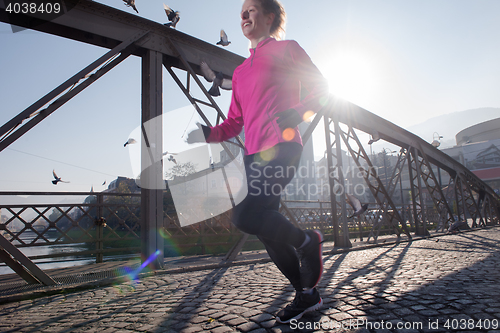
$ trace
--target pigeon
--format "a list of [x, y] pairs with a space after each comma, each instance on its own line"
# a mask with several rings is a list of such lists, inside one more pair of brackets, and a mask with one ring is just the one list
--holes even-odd
[[449, 226], [448, 233], [454, 233], [461, 232], [461, 230], [466, 230], [470, 229], [469, 225], [465, 222], [461, 221], [456, 221], [458, 222], [454, 222], [450, 227]]
[[56, 179], [51, 182], [55, 185], [57, 185], [58, 182], [69, 183], [68, 181], [62, 181], [60, 177], [59, 178], [55, 172], [55, 170], [53, 170], [53, 177]]
[[355, 197], [354, 196], [347, 193], [346, 194], [348, 201], [348, 202], [354, 210], [354, 214], [348, 217], [349, 218], [355, 217], [360, 215], [366, 211], [368, 207], [368, 204], [363, 204], [362, 206], [360, 200]]
[[163, 24], [166, 26], [171, 27], [175, 29], [176, 27], [176, 25], [180, 19], [179, 12], [177, 11], [172, 10], [170, 7], [164, 4], [163, 4], [166, 14], [170, 22]]
[[368, 143], [368, 145], [370, 145], [379, 140], [380, 140], [380, 137], [378, 131], [374, 131], [374, 132], [375, 133], [371, 134], [371, 138]]
[[227, 46], [231, 43], [228, 39], [227, 35], [223, 29], [221, 29], [220, 34], [220, 41], [216, 43], [218, 45]]
[[132, 7], [137, 13], [139, 13], [135, 5], [135, 0], [122, 0], [124, 1], [126, 6], [128, 7]]
[[106, 183], [106, 179], [102, 184], [103, 187]]
[[132, 138], [127, 139], [129, 140], [124, 144], [124, 148], [125, 147], [130, 144], [134, 144], [138, 142], [134, 139]]
[[168, 159], [168, 161], [174, 162], [176, 165], [177, 163], [174, 157], [172, 156], [174, 155], [170, 155]]
[[212, 86], [208, 92], [212, 96], [220, 96], [220, 92], [219, 87], [225, 90], [232, 90], [232, 80], [224, 78], [222, 72], [218, 72], [216, 75], [214, 71], [212, 71], [206, 62], [201, 62], [200, 66], [204, 77], [208, 82], [213, 82]]

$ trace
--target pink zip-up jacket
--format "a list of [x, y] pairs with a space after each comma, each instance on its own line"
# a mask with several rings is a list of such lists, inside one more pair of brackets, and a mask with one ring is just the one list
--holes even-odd
[[[226, 121], [216, 126], [212, 127], [207, 142], [221, 142], [237, 136], [245, 126], [245, 154], [253, 154], [265, 150], [282, 142], [286, 142], [277, 123], [276, 113], [292, 108], [302, 116], [308, 111], [318, 112], [325, 103], [328, 96], [328, 86], [325, 79], [303, 49], [294, 40], [277, 41], [271, 37], [260, 42], [255, 49], [250, 49], [251, 55], [239, 66], [235, 69], [232, 79], [232, 98]], [[297, 126], [294, 137], [287, 142], [303, 143]], [[301, 86], [307, 89], [308, 93], [301, 101]]]

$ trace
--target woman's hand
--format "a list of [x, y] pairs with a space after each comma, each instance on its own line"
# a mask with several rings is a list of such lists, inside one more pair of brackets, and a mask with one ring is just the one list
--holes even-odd
[[287, 128], [294, 128], [300, 124], [303, 120], [299, 113], [294, 109], [287, 109], [287, 110], [280, 112], [276, 113], [275, 116], [278, 117], [277, 122], [278, 126], [280, 127], [281, 131], [283, 131]]
[[206, 142], [206, 141], [209, 136], [211, 132], [211, 128], [207, 126], [197, 123], [198, 129], [196, 129], [188, 133], [188, 138], [187, 136], [186, 142], [190, 144]]

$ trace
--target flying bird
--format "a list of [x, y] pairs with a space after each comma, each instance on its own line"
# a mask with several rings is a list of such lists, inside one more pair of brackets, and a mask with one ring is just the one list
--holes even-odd
[[212, 86], [208, 92], [212, 96], [220, 96], [220, 92], [219, 87], [225, 90], [232, 90], [232, 80], [224, 78], [223, 73], [218, 71], [217, 74], [211, 69], [206, 62], [201, 62], [200, 66], [204, 77], [208, 82], [213, 82]]
[[223, 29], [221, 29], [220, 34], [220, 41], [216, 43], [218, 45], [227, 46], [231, 43], [228, 39], [227, 35]]
[[348, 200], [346, 201], [350, 204], [354, 211], [353, 215], [352, 215], [347, 218], [352, 218], [360, 215], [366, 211], [368, 207], [368, 204], [361, 204], [360, 200], [355, 197], [354, 196], [347, 193], [346, 194]]
[[130, 144], [134, 144], [138, 142], [134, 139], [132, 138], [127, 139], [129, 140], [124, 144], [124, 148], [125, 147]]
[[170, 155], [168, 159], [168, 161], [174, 162], [176, 165], [177, 163], [174, 157], [172, 156], [174, 155]]
[[166, 151], [166, 152], [163, 153], [162, 156], [169, 155], [167, 154], [173, 155], [177, 155], [177, 153], [174, 153]]
[[170, 22], [164, 24], [164, 25], [169, 27], [176, 28], [176, 25], [180, 19], [180, 13], [177, 11], [172, 10], [170, 7], [164, 4], [163, 4], [166, 14]]
[[102, 184], [103, 187], [106, 183], [106, 179]]
[[135, 5], [135, 0], [123, 0], [125, 4], [127, 7], [131, 7], [138, 13], [139, 13]]
[[56, 179], [51, 182], [55, 185], [57, 185], [58, 182], [69, 183], [68, 181], [62, 181], [60, 176], [59, 178], [55, 172], [55, 170], [53, 170], [53, 177]]

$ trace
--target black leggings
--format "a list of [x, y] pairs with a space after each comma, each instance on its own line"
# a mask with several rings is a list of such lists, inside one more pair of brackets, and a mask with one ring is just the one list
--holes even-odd
[[244, 156], [248, 188], [248, 194], [243, 201], [234, 208], [233, 215], [233, 224], [243, 232], [257, 236], [265, 246], [270, 257], [283, 274], [288, 278], [296, 290], [303, 290], [300, 281], [299, 263], [295, 249], [299, 247], [305, 239], [305, 234], [301, 229], [296, 227], [279, 212], [279, 206], [281, 194], [285, 187], [292, 179], [298, 166], [303, 147], [297, 143], [281, 143], [263, 152]]

